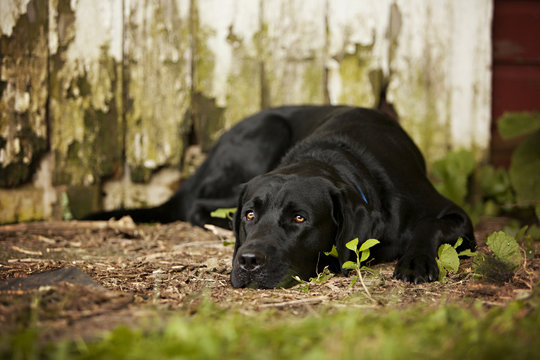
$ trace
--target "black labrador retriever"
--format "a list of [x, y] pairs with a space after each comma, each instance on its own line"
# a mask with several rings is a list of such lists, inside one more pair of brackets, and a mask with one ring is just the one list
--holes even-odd
[[[343, 106], [287, 106], [262, 111], [241, 121], [222, 136], [197, 171], [184, 182], [176, 194], [161, 206], [146, 209], [118, 210], [91, 215], [87, 219], [105, 219], [129, 215], [137, 222], [167, 222], [182, 220], [201, 226], [211, 223], [224, 227], [230, 226], [226, 221], [209, 216], [214, 209], [237, 207], [232, 224], [236, 238], [231, 279], [232, 286], [263, 288], [286, 287], [294, 284], [293, 276], [307, 279], [326, 266], [337, 272], [345, 261], [354, 260], [356, 255], [344, 245], [356, 237], [362, 242], [373, 237], [381, 242], [371, 249], [373, 262], [383, 262], [398, 259], [394, 274], [397, 279], [418, 283], [437, 280], [438, 268], [435, 260], [438, 247], [444, 243], [454, 244], [460, 236], [464, 240], [461, 248], [475, 249], [476, 245], [470, 219], [462, 209], [438, 193], [427, 178], [424, 160], [418, 148], [395, 120], [375, 110]], [[325, 255], [334, 245], [338, 251], [338, 258]]]

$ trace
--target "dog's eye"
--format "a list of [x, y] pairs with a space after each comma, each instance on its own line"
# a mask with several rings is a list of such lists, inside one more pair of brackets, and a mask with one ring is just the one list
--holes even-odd
[[306, 219], [304, 219], [306, 218], [300, 215], [296, 215], [294, 218], [295, 222], [297, 223], [301, 223], [305, 222]]
[[246, 219], [250, 221], [254, 219], [255, 217], [255, 212], [252, 210], [248, 210], [245, 215]]

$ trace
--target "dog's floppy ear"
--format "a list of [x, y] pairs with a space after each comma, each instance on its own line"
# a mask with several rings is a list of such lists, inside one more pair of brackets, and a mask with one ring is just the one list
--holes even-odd
[[[377, 214], [365, 201], [361, 195], [351, 187], [347, 186], [343, 188], [337, 189], [331, 194], [332, 200], [332, 217], [337, 229], [335, 237], [335, 244], [338, 255], [338, 259], [341, 267], [347, 261], [352, 261], [356, 262], [356, 254], [347, 248], [346, 244], [353, 239], [358, 238], [360, 244], [366, 240], [375, 236], [374, 232], [379, 222]], [[344, 273], [347, 271], [341, 269]]]

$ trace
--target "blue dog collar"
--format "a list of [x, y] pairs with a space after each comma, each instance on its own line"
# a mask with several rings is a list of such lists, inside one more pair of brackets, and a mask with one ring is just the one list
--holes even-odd
[[359, 185], [357, 185], [357, 188], [360, 193], [362, 197], [362, 198], [367, 205], [368, 203], [367, 199], [364, 193]]

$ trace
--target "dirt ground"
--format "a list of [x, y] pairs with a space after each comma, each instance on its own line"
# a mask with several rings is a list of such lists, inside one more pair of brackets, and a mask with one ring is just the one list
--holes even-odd
[[[203, 299], [210, 299], [221, 307], [250, 314], [270, 309], [275, 311], [276, 316], [299, 316], [315, 312], [320, 307], [340, 308], [345, 307], [378, 308], [386, 306], [396, 308], [407, 306], [413, 303], [438, 304], [445, 303], [469, 305], [479, 300], [486, 306], [501, 306], [513, 299], [527, 297], [540, 277], [540, 253], [538, 249], [510, 281], [501, 285], [472, 279], [471, 259], [463, 260], [458, 274], [450, 274], [446, 282], [415, 285], [392, 280], [393, 263], [373, 266], [374, 274], [366, 274], [366, 283], [375, 301], [368, 299], [359, 282], [350, 288], [351, 278], [335, 276], [323, 282], [309, 284], [308, 292], [304, 283], [290, 289], [265, 290], [233, 289], [229, 282], [234, 238], [231, 232], [219, 229], [205, 230], [181, 222], [165, 225], [136, 225], [128, 218], [114, 222], [41, 222], [0, 226], [0, 283], [5, 286], [0, 292], [0, 334], [36, 323], [45, 340], [56, 340], [66, 338], [91, 338], [120, 324], [131, 326], [157, 316], [166, 318], [173, 313], [195, 314]], [[44, 271], [70, 267], [76, 267], [92, 279], [44, 285], [31, 289], [5, 287], [8, 282]], [[476, 231], [480, 251], [487, 252], [484, 240], [487, 235], [505, 225], [505, 219], [483, 219]]]

